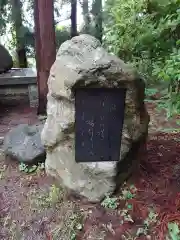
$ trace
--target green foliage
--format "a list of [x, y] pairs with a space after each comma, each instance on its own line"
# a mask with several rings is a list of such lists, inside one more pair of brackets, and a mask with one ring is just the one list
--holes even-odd
[[120, 199], [126, 200], [131, 199], [133, 199], [135, 197], [137, 189], [136, 188], [134, 185], [129, 186], [127, 185], [128, 186], [125, 185], [122, 191], [122, 193], [120, 197]]
[[9, 20], [9, 16], [8, 15], [9, 9], [8, 0], [0, 0], [0, 35], [4, 34], [5, 33], [7, 21]]
[[126, 190], [126, 189], [122, 191], [123, 197], [125, 199], [130, 199], [134, 198], [135, 194], [133, 194], [130, 190]]
[[118, 198], [115, 198], [117, 197], [112, 198], [108, 196], [106, 196], [106, 197], [101, 204], [103, 207], [112, 209], [116, 209], [118, 206], [118, 201], [117, 203]]
[[167, 83], [169, 94], [169, 102], [168, 104], [171, 109], [171, 112], [180, 112], [179, 103], [180, 82], [180, 4], [180, 0], [128, 0], [124, 1], [120, 0], [107, 0], [105, 6], [105, 12], [106, 16], [105, 21], [105, 27], [104, 44], [109, 51], [114, 53], [127, 62], [131, 62], [145, 78], [148, 84], [155, 82]]
[[136, 34], [142, 32], [139, 28], [143, 29], [143, 26], [140, 25], [136, 18], [136, 15], [141, 12], [143, 12], [143, 1], [131, 0], [124, 1], [118, 0], [108, 0], [110, 1], [106, 1], [108, 18], [107, 20], [108, 22], [105, 27], [105, 33], [104, 40], [109, 50], [126, 60], [131, 60], [132, 55], [135, 48], [136, 43], [134, 40], [135, 36], [137, 38], [140, 36]]
[[27, 173], [32, 173], [38, 170], [44, 170], [45, 166], [44, 167], [44, 163], [40, 163], [37, 165], [28, 166], [28, 165], [22, 162], [19, 164], [19, 171]]
[[[168, 82], [169, 88], [170, 97], [172, 97], [173, 93], [177, 93], [178, 95], [180, 83], [180, 49], [178, 45], [177, 48], [174, 48], [173, 51], [168, 57], [165, 61], [163, 66], [157, 72], [155, 68], [154, 71], [154, 73], [157, 77], [159, 80], [163, 79]], [[178, 40], [177, 42], [179, 42]]]
[[146, 96], [151, 96], [155, 95], [158, 91], [156, 88], [146, 88], [145, 91]]
[[148, 216], [144, 221], [144, 225], [141, 227], [137, 229], [136, 236], [138, 237], [142, 235], [147, 236], [149, 231], [150, 227], [151, 224], [155, 224], [157, 221], [158, 214], [156, 213], [151, 209], [150, 210]]
[[51, 203], [57, 203], [59, 199], [60, 193], [60, 189], [53, 184], [50, 188], [49, 195], [49, 197], [48, 198]]
[[[53, 237], [52, 238], [57, 240], [62, 239], [76, 240], [77, 238], [78, 232], [82, 230], [83, 228], [83, 222], [84, 218], [82, 212], [74, 205], [74, 209], [70, 209], [66, 208], [69, 206], [64, 206], [66, 211], [67, 212], [63, 212], [63, 215], [60, 215], [61, 219], [63, 219], [63, 224], [62, 222], [54, 228], [51, 232]], [[73, 204], [69, 202], [68, 205], [72, 205]]]
[[69, 29], [65, 27], [56, 27], [56, 44], [57, 48], [59, 48], [61, 44], [67, 40], [71, 39], [70, 38], [70, 29]]
[[169, 223], [168, 225], [168, 229], [170, 240], [180, 240], [180, 235], [179, 234], [180, 232], [179, 227], [177, 223], [173, 222], [174, 223]]

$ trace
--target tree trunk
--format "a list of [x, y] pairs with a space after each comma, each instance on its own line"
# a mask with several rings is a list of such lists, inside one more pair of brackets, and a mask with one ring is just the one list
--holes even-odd
[[22, 4], [20, 0], [12, 0], [12, 18], [14, 25], [16, 37], [16, 49], [18, 60], [18, 64], [20, 68], [27, 68], [28, 64], [27, 61], [26, 52], [26, 48], [24, 40], [23, 32], [22, 15]]
[[77, 0], [71, 0], [71, 37], [73, 37], [78, 35], [77, 30]]
[[[40, 93], [40, 72], [41, 66], [40, 68], [41, 61], [39, 60], [41, 60], [40, 56], [41, 52], [41, 43], [40, 34], [39, 17], [39, 13], [38, 8], [39, 10], [38, 1], [39, 0], [35, 0], [33, 1], [34, 15], [34, 19], [35, 27], [34, 31], [35, 41], [35, 57], [36, 61], [37, 77], [38, 91], [38, 95], [39, 99], [38, 100], [38, 112], [42, 112], [40, 111], [39, 110], [39, 109], [43, 109], [46, 108], [46, 101], [45, 97], [43, 100], [42, 95], [42, 93]], [[41, 97], [41, 102], [40, 100]]]
[[89, 30], [90, 26], [90, 20], [89, 11], [89, 7], [88, 0], [83, 0], [82, 5], [83, 13], [84, 27], [84, 31], [85, 33], [89, 33], [90, 29]]
[[52, 0], [35, 0], [34, 12], [35, 20], [35, 27], [36, 49], [36, 57], [37, 73], [38, 85], [39, 99], [38, 114], [45, 114], [46, 112], [47, 98], [48, 88], [47, 83], [49, 75], [50, 69], [55, 60], [56, 54], [55, 30], [54, 23], [54, 1]]
[[93, 17], [94, 15], [94, 19], [95, 27], [94, 36], [102, 42], [103, 29], [102, 24], [102, 0], [94, 0], [92, 6], [92, 10], [91, 10]]

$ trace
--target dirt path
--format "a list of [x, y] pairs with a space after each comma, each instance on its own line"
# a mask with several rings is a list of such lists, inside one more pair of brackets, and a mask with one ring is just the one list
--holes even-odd
[[[150, 134], [148, 144], [148, 158], [141, 163], [140, 172], [126, 183], [119, 194], [116, 199], [108, 199], [102, 204], [92, 205], [83, 200], [74, 199], [67, 194], [61, 187], [56, 184], [54, 180], [46, 175], [43, 169], [39, 168], [34, 174], [27, 174], [20, 171], [17, 163], [8, 159], [4, 159], [2, 153], [0, 159], [0, 239], [3, 240], [42, 240], [102, 240], [158, 239], [164, 240], [168, 232], [178, 232], [174, 222], [180, 223], [180, 142], [180, 134], [160, 133], [164, 129], [177, 128], [179, 127], [175, 119], [172, 121], [165, 121], [164, 114], [157, 112], [153, 104], [149, 104], [148, 107], [152, 119], [150, 129]], [[4, 134], [8, 128], [20, 123], [33, 122], [38, 121], [33, 113], [29, 112], [26, 108], [26, 111], [9, 111], [5, 117], [1, 116], [0, 132]], [[17, 121], [21, 113], [21, 122]]]

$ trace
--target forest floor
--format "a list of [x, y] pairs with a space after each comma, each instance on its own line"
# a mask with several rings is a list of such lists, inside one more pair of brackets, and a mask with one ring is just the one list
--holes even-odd
[[[179, 240], [180, 222], [180, 131], [178, 131], [180, 120], [178, 117], [168, 120], [166, 119], [165, 110], [158, 111], [156, 103], [151, 102], [147, 103], [148, 110], [151, 116], [151, 121], [149, 131], [149, 138], [147, 147], [148, 153], [148, 157], [141, 162], [140, 171], [136, 176], [134, 176], [124, 185], [116, 198], [106, 198], [103, 203], [95, 204], [91, 204], [82, 199], [76, 199], [69, 195], [51, 177], [47, 177], [41, 165], [34, 173], [28, 174], [20, 170], [18, 163], [8, 159], [4, 159], [3, 153], [1, 153], [0, 159], [0, 240], [97, 240], [131, 240], [152, 239], [167, 240], [165, 239]], [[23, 107], [17, 109], [11, 108], [5, 109], [0, 114], [0, 136], [2, 136], [12, 127], [21, 123], [34, 123], [38, 121], [34, 113]]]

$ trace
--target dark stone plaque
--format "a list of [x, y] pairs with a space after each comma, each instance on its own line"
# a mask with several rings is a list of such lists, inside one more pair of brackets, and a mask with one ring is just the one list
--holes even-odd
[[125, 101], [126, 89], [107, 89], [98, 88], [94, 89], [90, 88], [81, 88], [76, 90], [75, 95], [75, 158], [76, 162], [91, 162], [114, 161], [119, 161], [121, 139], [124, 117]]

